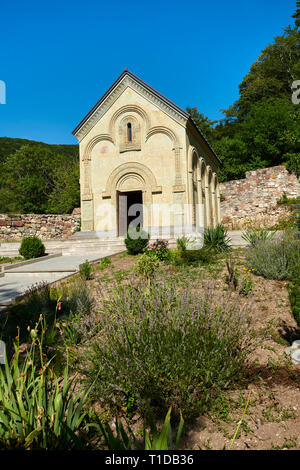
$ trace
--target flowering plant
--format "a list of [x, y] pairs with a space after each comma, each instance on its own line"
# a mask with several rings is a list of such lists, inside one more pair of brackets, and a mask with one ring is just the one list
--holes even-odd
[[147, 255], [151, 256], [155, 256], [157, 258], [161, 261], [163, 261], [169, 258], [169, 254], [168, 241], [166, 240], [158, 239], [148, 246], [148, 247], [145, 251]]

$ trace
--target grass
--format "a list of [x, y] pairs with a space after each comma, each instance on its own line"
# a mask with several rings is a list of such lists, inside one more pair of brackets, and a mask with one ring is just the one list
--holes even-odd
[[25, 258], [18, 256], [14, 257], [0, 257], [0, 264], [10, 264], [25, 260], [23, 259]]

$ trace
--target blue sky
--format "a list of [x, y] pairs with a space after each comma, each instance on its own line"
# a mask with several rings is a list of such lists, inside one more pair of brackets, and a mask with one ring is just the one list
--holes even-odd
[[78, 143], [71, 133], [74, 128], [122, 71], [126, 67], [181, 107], [197, 106], [198, 110], [214, 120], [222, 118], [221, 109], [225, 109], [238, 98], [238, 86], [263, 48], [270, 44], [275, 36], [281, 34], [284, 27], [293, 23], [291, 17], [296, 8], [296, 0], [251, 0], [245, 1], [159, 0], [146, 1], [126, 0], [108, 1], [84, 0], [37, 1], [1, 0], [0, 5], [0, 79], [6, 83], [6, 105], [0, 104], [0, 136], [25, 138], [52, 143]]

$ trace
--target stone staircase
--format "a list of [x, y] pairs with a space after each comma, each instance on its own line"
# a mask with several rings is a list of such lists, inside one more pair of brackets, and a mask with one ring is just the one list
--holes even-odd
[[[120, 252], [126, 249], [124, 241], [124, 237], [100, 238], [97, 237], [95, 232], [78, 232], [65, 240], [55, 240], [43, 241], [46, 248], [46, 253], [50, 255], [54, 254], [69, 255], [80, 255], [98, 253], [105, 253]], [[10, 257], [19, 256], [20, 242], [0, 243], [0, 256], [6, 256]], [[232, 246], [245, 246], [246, 242], [241, 237], [243, 231], [229, 231], [228, 234], [232, 241]], [[169, 248], [176, 248], [176, 238], [164, 237], [169, 240]], [[153, 241], [158, 237], [152, 237], [149, 242]]]
[[[46, 249], [46, 253], [50, 255], [55, 254], [67, 255], [74, 254], [96, 253], [113, 252], [125, 250], [124, 238], [116, 238], [114, 239], [93, 239], [71, 240], [71, 239], [60, 241], [59, 240], [43, 241]], [[0, 257], [13, 257], [20, 256], [19, 251], [21, 243], [19, 242], [13, 242], [9, 243], [0, 243]]]

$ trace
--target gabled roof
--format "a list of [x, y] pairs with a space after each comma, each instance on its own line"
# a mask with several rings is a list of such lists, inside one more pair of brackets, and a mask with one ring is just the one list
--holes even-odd
[[126, 68], [124, 70], [111, 86], [102, 96], [94, 106], [81, 121], [72, 132], [73, 135], [77, 135], [76, 134], [88, 120], [104, 101], [108, 96], [118, 85], [122, 81], [125, 76], [128, 76], [139, 84], [162, 101], [171, 108], [178, 113], [184, 118], [191, 122], [193, 126], [201, 136], [207, 144], [220, 164], [221, 162], [219, 158], [214, 151], [211, 146], [197, 126], [192, 118], [189, 113], [178, 106], [170, 100], [149, 85], [131, 72]]

